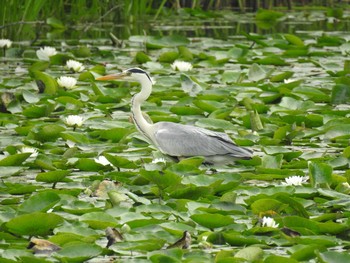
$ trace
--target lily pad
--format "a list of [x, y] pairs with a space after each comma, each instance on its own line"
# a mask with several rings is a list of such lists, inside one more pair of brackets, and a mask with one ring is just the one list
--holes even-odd
[[233, 218], [229, 216], [226, 216], [218, 214], [195, 214], [191, 216], [191, 219], [195, 221], [197, 223], [203, 226], [211, 229], [216, 228], [227, 226], [233, 224], [234, 222]]
[[19, 211], [27, 213], [38, 212], [46, 212], [51, 208], [58, 202], [60, 201], [60, 197], [55, 193], [51, 191], [44, 191], [46, 192], [41, 192], [34, 195], [29, 198], [22, 203], [19, 207]]
[[56, 227], [63, 222], [63, 218], [53, 213], [33, 212], [35, 213], [31, 213], [17, 216], [6, 223], [6, 226], [10, 232], [18, 235], [35, 236], [44, 236], [49, 234]]
[[89, 259], [97, 256], [102, 253], [102, 248], [94, 244], [85, 243], [76, 241], [68, 244], [65, 246], [59, 251], [54, 254], [54, 258], [55, 257], [63, 261], [70, 262], [83, 262]]
[[20, 154], [16, 154], [8, 156], [3, 159], [0, 160], [0, 166], [17, 166], [22, 165], [25, 160], [32, 154], [30, 153], [18, 153]]

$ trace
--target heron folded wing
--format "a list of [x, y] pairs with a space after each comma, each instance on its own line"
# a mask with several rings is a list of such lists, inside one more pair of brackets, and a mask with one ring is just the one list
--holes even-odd
[[245, 158], [250, 156], [250, 152], [248, 150], [239, 147], [234, 144], [227, 134], [215, 132], [197, 127], [173, 123], [161, 122], [163, 123], [158, 123], [156, 131], [154, 135], [155, 142], [162, 152], [172, 156], [184, 157], [193, 156], [200, 156], [231, 155], [240, 158]]

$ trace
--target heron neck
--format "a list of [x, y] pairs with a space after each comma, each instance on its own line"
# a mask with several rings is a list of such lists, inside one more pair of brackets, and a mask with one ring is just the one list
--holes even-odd
[[138, 93], [133, 96], [131, 104], [132, 104], [132, 116], [135, 124], [138, 130], [144, 135], [150, 139], [151, 139], [150, 131], [152, 124], [147, 121], [144, 117], [141, 110], [141, 104], [150, 96], [152, 88], [152, 84], [151, 83], [147, 83], [142, 86], [141, 92]]

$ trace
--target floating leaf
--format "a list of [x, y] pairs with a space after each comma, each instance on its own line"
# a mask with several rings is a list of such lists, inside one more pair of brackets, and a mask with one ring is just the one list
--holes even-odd
[[72, 242], [63, 247], [62, 249], [54, 254], [55, 257], [60, 259], [65, 262], [84, 262], [91, 258], [95, 257], [102, 253], [102, 248], [94, 244], [90, 244], [76, 241], [77, 242]]
[[189, 39], [185, 38], [187, 37], [176, 35], [168, 35], [170, 36], [156, 37], [152, 37], [154, 36], [148, 37], [147, 36], [147, 40], [146, 44], [147, 48], [156, 49], [165, 47], [184, 46], [190, 43]]
[[23, 90], [23, 93], [22, 94], [25, 101], [29, 103], [37, 103], [40, 99], [38, 95], [39, 94], [35, 94], [27, 90]]
[[151, 59], [151, 58], [142, 51], [138, 51], [135, 56], [135, 60], [136, 62], [141, 64], [145, 63], [152, 60]]
[[51, 191], [44, 191], [46, 192], [41, 192], [36, 194], [32, 196], [26, 200], [19, 206], [19, 210], [22, 212], [28, 213], [37, 212], [45, 212], [47, 211], [55, 205], [60, 199], [60, 197], [55, 193]]
[[98, 132], [99, 135], [101, 139], [110, 140], [113, 142], [118, 142], [122, 139], [128, 134], [130, 133], [130, 129], [122, 128], [111, 128], [113, 129], [102, 130]]
[[288, 205], [282, 203], [277, 200], [273, 199], [258, 199], [253, 203], [251, 204], [252, 212], [256, 214], [259, 214], [263, 212], [272, 211], [279, 213], [287, 207]]
[[48, 103], [44, 105], [34, 105], [23, 110], [23, 115], [29, 118], [38, 118], [48, 116], [54, 109], [54, 105], [49, 103]]
[[211, 229], [216, 228], [217, 228], [233, 224], [234, 222], [232, 217], [218, 214], [195, 214], [189, 217], [197, 223], [203, 226]]
[[79, 158], [78, 162], [76, 164], [76, 168], [77, 168], [83, 171], [96, 171], [109, 170], [114, 169], [109, 165], [105, 165], [98, 163], [92, 159], [86, 158]]
[[330, 251], [324, 251], [326, 252], [318, 253], [317, 252], [320, 262], [327, 263], [339, 263], [350, 262], [350, 256], [349, 254], [344, 252]]
[[245, 236], [240, 234], [236, 232], [224, 232], [223, 235], [224, 238], [227, 243], [228, 243], [232, 246], [243, 246], [247, 245], [260, 244], [261, 242], [253, 236]]
[[22, 172], [23, 172], [25, 168], [24, 167], [10, 166], [4, 166], [0, 165], [0, 177], [4, 177], [17, 175]]
[[333, 87], [331, 97], [331, 102], [334, 104], [339, 104], [346, 103], [350, 101], [350, 87], [349, 85], [341, 84], [337, 84]]
[[241, 249], [234, 255], [234, 259], [235, 258], [243, 259], [250, 262], [257, 261], [261, 259], [262, 259], [264, 253], [262, 249], [258, 247], [247, 247], [242, 249]]
[[181, 85], [182, 89], [192, 97], [196, 96], [199, 93], [203, 90], [202, 86], [195, 80], [183, 73], [182, 73], [180, 77], [181, 79]]
[[324, 184], [328, 184], [329, 186], [332, 182], [332, 174], [333, 170], [331, 166], [325, 163], [309, 162], [309, 168], [310, 180], [311, 184], [313, 187], [318, 186]]
[[146, 240], [142, 240], [131, 242], [122, 242], [118, 243], [117, 247], [118, 251], [122, 250], [131, 251], [152, 251], [159, 250], [164, 246], [165, 242], [165, 240], [157, 238], [158, 239], [152, 239], [150, 238]]
[[324, 136], [328, 139], [336, 139], [337, 137], [348, 136], [350, 135], [350, 124], [337, 124], [337, 125], [327, 128]]
[[286, 62], [281, 58], [277, 56], [273, 55], [256, 60], [255, 62], [262, 65], [269, 65], [282, 66], [286, 66], [289, 64]]
[[251, 81], [257, 81], [261, 80], [265, 78], [267, 74], [266, 73], [260, 66], [254, 63], [249, 69], [248, 74], [248, 79]]
[[[49, 94], [51, 95], [56, 93], [58, 88], [58, 85], [55, 79], [54, 79], [49, 75], [45, 73], [38, 71], [33, 71], [32, 73], [36, 81], [41, 83], [42, 87], [44, 93]], [[41, 87], [38, 88], [41, 89]]]
[[185, 46], [178, 46], [177, 48], [181, 59], [185, 61], [192, 61], [193, 59], [193, 55], [191, 51]]
[[[91, 49], [89, 47], [85, 46], [81, 46], [79, 47], [75, 48], [77, 49], [72, 50], [72, 53], [77, 57], [86, 58], [91, 57], [92, 53], [91, 55]], [[91, 70], [91, 71], [95, 71], [96, 73], [96, 68], [92, 69]]]
[[323, 246], [318, 244], [311, 244], [309, 245], [299, 246], [297, 250], [291, 255], [291, 258], [300, 261], [309, 261], [314, 258], [316, 257], [316, 253], [325, 251], [327, 249]]
[[69, 174], [70, 174], [70, 171], [64, 170], [54, 170], [56, 171], [52, 171], [40, 173], [36, 176], [36, 181], [39, 181], [49, 183], [55, 183], [63, 181], [65, 177]]
[[312, 220], [297, 216], [288, 216], [283, 218], [283, 222], [284, 226], [296, 231], [302, 234], [302, 235], [317, 234], [319, 233], [320, 229], [318, 224]]
[[179, 56], [179, 54], [177, 52], [173, 51], [167, 51], [169, 52], [165, 52], [160, 55], [158, 60], [160, 61], [158, 62], [167, 63], [171, 63], [175, 61]]
[[48, 125], [43, 125], [37, 128], [38, 129], [34, 131], [35, 137], [38, 141], [45, 142], [50, 141], [54, 141], [58, 138], [59, 138], [61, 132], [65, 130], [65, 128], [59, 125], [55, 124], [46, 124]]
[[90, 212], [92, 213], [87, 213], [83, 215], [78, 219], [88, 224], [89, 224], [90, 227], [94, 229], [105, 229], [108, 227], [115, 227], [117, 224], [118, 223], [116, 219], [112, 216], [104, 212]]
[[280, 262], [289, 263], [298, 263], [298, 261], [294, 259], [282, 256], [275, 255], [271, 255], [267, 257], [264, 261], [264, 263], [282, 263]]
[[275, 75], [270, 78], [270, 81], [275, 82], [279, 82], [283, 81], [292, 77], [294, 73], [290, 71], [285, 71], [287, 72], [283, 72], [279, 74]]
[[164, 174], [160, 175], [158, 171], [149, 171], [141, 170], [141, 176], [154, 183], [161, 189], [164, 189], [170, 186], [174, 186], [180, 183], [181, 182], [181, 178], [179, 175], [166, 171]]
[[187, 106], [172, 106], [170, 109], [171, 112], [175, 114], [184, 116], [187, 115], [201, 115], [203, 114], [203, 110], [199, 109], [195, 107]]
[[290, 34], [285, 34], [284, 37], [289, 43], [297, 46], [303, 47], [304, 45], [304, 43], [298, 36]]
[[267, 155], [263, 156], [262, 161], [262, 167], [267, 168], [271, 168], [275, 169], [276, 168], [280, 168], [282, 164], [283, 156], [282, 154], [276, 154], [278, 155], [270, 156], [272, 155]]
[[45, 236], [49, 234], [54, 228], [63, 222], [63, 218], [53, 213], [33, 212], [35, 213], [26, 214], [18, 216], [12, 219], [6, 223], [6, 227], [8, 228], [10, 232], [18, 235], [35, 236]]
[[0, 166], [18, 166], [23, 165], [24, 161], [28, 158], [29, 158], [32, 153], [18, 153], [20, 154], [16, 154], [10, 155], [0, 160]]
[[137, 165], [133, 162], [129, 160], [126, 158], [119, 156], [113, 155], [106, 153], [104, 155], [110, 163], [111, 163], [116, 167], [120, 168], [133, 169], [137, 168]]

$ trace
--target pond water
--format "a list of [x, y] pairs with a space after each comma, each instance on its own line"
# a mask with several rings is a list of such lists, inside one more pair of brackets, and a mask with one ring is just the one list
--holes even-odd
[[[197, 17], [187, 14], [180, 16], [173, 16], [155, 20], [150, 16], [146, 16], [141, 20], [133, 19], [129, 22], [94, 22], [82, 24], [71, 24], [67, 23], [67, 30], [53, 30], [41, 23], [35, 24], [11, 25], [2, 29], [2, 34], [11, 39], [21, 41], [27, 40], [28, 42], [38, 36], [47, 40], [64, 39], [73, 41], [81, 39], [88, 39], [92, 41], [100, 38], [104, 39], [109, 37], [110, 31], [120, 39], [126, 39], [133, 35], [147, 35], [158, 36], [172, 34], [177, 34], [184, 35], [188, 37], [208, 37], [222, 39], [226, 39], [236, 35], [241, 35], [242, 32], [262, 34], [291, 33], [302, 31], [321, 31], [326, 32], [341, 31], [346, 32], [350, 30], [350, 23], [347, 19], [343, 20], [339, 20], [327, 16], [325, 10], [316, 11], [311, 11], [288, 12], [282, 19], [273, 23], [256, 23], [254, 12], [244, 14], [228, 11], [224, 11], [207, 15], [207, 17]], [[344, 17], [349, 16], [345, 9]]]
[[[334, 18], [323, 10], [282, 13], [278, 19], [256, 19], [254, 14], [239, 14], [227, 11], [216, 13], [184, 14], [155, 21], [146, 19], [123, 24], [108, 22], [67, 26], [67, 30], [54, 30], [47, 25], [5, 28], [4, 33], [15, 42], [10, 48], [2, 50], [0, 81], [1, 106], [0, 119], [0, 187], [1, 257], [9, 262], [39, 260], [42, 253], [49, 262], [100, 262], [114, 260], [122, 262], [158, 262], [162, 260], [177, 262], [234, 262], [242, 258], [249, 261], [278, 262], [290, 257], [290, 262], [349, 262], [349, 205], [350, 111], [349, 14], [346, 10], [341, 18]], [[163, 155], [137, 132], [130, 118], [130, 98], [140, 89], [136, 83], [95, 81], [95, 77], [129, 68], [139, 67], [148, 71], [155, 81], [152, 95], [141, 108], [152, 122], [167, 121], [190, 124], [227, 133], [237, 144], [254, 150], [254, 159], [238, 161], [234, 166], [204, 166], [200, 157], [188, 158], [177, 163]], [[186, 230], [193, 238], [189, 249], [164, 249], [181, 237]], [[47, 243], [44, 250], [34, 239], [31, 250], [27, 248], [31, 236], [47, 240], [60, 247], [58, 251], [52, 251], [55, 246]], [[42, 45], [56, 48], [56, 53], [46, 59], [39, 58], [37, 52]], [[176, 60], [189, 62], [193, 68], [185, 72], [173, 67]], [[62, 87], [60, 77], [72, 77], [75, 85]], [[69, 69], [66, 63], [69, 59], [83, 63], [76, 70]], [[67, 120], [68, 115], [79, 115], [82, 123], [70, 124]], [[112, 46], [111, 32], [119, 39]], [[106, 248], [109, 239], [112, 245]]]

